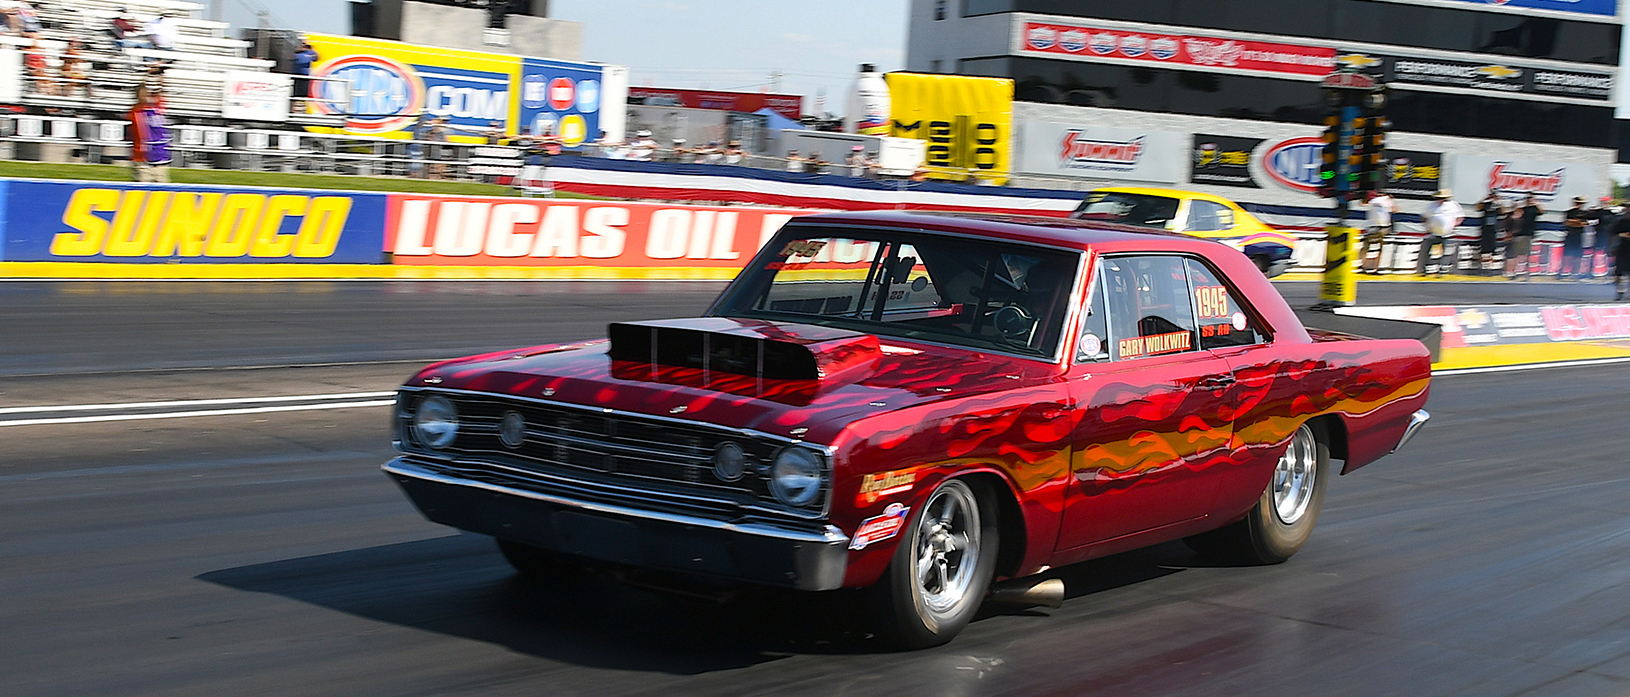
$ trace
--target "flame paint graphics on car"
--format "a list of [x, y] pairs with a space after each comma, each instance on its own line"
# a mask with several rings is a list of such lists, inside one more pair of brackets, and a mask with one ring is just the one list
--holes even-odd
[[333, 78], [347, 82], [349, 100], [341, 102], [337, 98], [341, 83], [326, 81], [317, 81], [325, 99], [314, 102], [319, 113], [350, 115], [345, 125], [348, 131], [365, 134], [391, 133], [406, 126], [425, 108], [426, 87], [413, 69], [395, 60], [377, 55], [360, 54], [343, 57], [319, 66], [313, 74], [314, 78]]

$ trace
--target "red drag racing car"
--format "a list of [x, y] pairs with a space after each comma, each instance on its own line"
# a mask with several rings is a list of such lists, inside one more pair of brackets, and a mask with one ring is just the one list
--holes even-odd
[[497, 538], [506, 558], [526, 573], [586, 562], [810, 590], [864, 587], [879, 602], [883, 632], [904, 647], [947, 642], [967, 624], [996, 582], [1022, 586], [1049, 568], [1181, 537], [1200, 552], [1261, 564], [1283, 561], [1303, 546], [1317, 518], [1335, 459], [1345, 474], [1399, 448], [1425, 421], [1431, 365], [1421, 343], [1309, 332], [1249, 259], [1227, 246], [1190, 237], [1071, 220], [847, 212], [798, 218], [785, 225], [701, 318], [611, 324], [608, 341], [534, 347], [448, 361], [424, 368], [401, 389], [394, 414], [399, 456], [384, 467], [430, 520]]

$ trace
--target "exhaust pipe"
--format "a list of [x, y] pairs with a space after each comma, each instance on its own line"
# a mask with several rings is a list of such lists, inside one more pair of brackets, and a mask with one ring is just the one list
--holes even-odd
[[1044, 606], [1057, 609], [1062, 606], [1065, 594], [1065, 585], [1062, 580], [1054, 578], [1038, 580], [1021, 578], [1006, 581], [993, 585], [989, 593], [989, 601], [996, 603], [1023, 606]]

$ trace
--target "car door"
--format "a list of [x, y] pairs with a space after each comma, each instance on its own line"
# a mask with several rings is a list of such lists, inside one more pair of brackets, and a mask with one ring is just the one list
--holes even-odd
[[1147, 255], [1101, 258], [1094, 276], [1087, 317], [1070, 380], [1079, 418], [1074, 428], [1071, 472], [1058, 548], [1062, 550], [1143, 532], [1204, 516], [1210, 510], [1215, 486], [1210, 469], [1227, 456], [1232, 426], [1223, 413], [1222, 396], [1232, 378], [1226, 361], [1199, 349], [1195, 310], [1184, 256]]
[[1250, 508], [1266, 486], [1274, 466], [1298, 422], [1294, 417], [1294, 402], [1306, 387], [1296, 378], [1300, 371], [1293, 360], [1284, 360], [1292, 351], [1275, 345], [1256, 312], [1221, 273], [1199, 259], [1189, 258], [1185, 262], [1194, 293], [1199, 348], [1225, 361], [1234, 379], [1224, 392], [1224, 415], [1233, 421], [1232, 453], [1227, 464], [1216, 469], [1215, 514], [1229, 516]]

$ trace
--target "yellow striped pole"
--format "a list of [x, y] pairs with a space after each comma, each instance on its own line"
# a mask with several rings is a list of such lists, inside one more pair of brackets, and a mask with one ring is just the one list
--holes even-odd
[[1327, 239], [1326, 260], [1320, 295], [1320, 304], [1326, 306], [1353, 306], [1356, 302], [1356, 287], [1357, 279], [1352, 267], [1353, 248], [1357, 230], [1339, 224], [1326, 227]]

